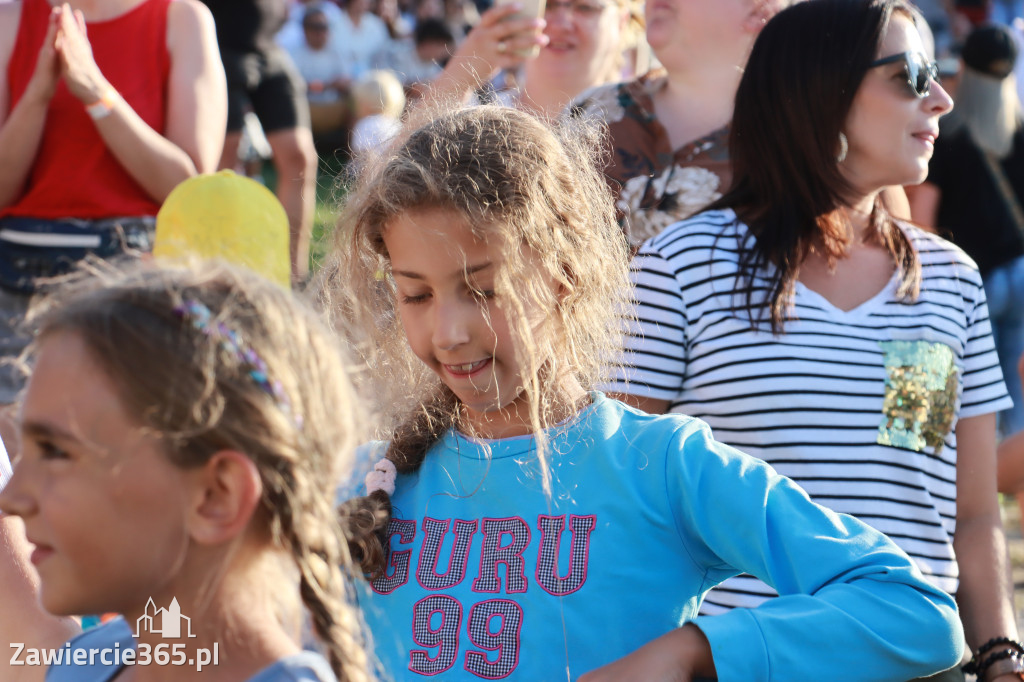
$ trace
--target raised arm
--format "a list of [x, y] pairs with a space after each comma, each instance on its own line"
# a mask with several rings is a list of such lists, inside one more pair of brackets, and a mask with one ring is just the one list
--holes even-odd
[[531, 18], [527, 19], [512, 17], [521, 8], [514, 4], [498, 4], [482, 14], [479, 23], [472, 29], [439, 76], [429, 85], [420, 101], [429, 112], [431, 103], [444, 104], [453, 101], [464, 101], [476, 90], [496, 75], [500, 69], [517, 67], [525, 60], [524, 54], [536, 46], [546, 44], [548, 37], [541, 32], [544, 25], [543, 20]]
[[226, 86], [212, 17], [206, 7], [195, 0], [179, 0], [170, 4], [168, 11], [167, 42], [171, 65], [167, 102], [166, 136], [152, 129], [111, 86], [95, 64], [82, 15], [64, 6], [59, 15], [58, 53], [64, 78], [72, 94], [87, 106], [106, 101], [112, 108], [109, 114], [95, 120], [97, 129], [108, 149], [154, 200], [161, 202], [177, 184], [199, 172], [213, 172], [220, 154], [226, 127]]
[[24, 94], [14, 108], [10, 109], [12, 99], [7, 74], [20, 19], [21, 3], [0, 3], [0, 209], [13, 203], [21, 193], [38, 150], [45, 122], [47, 109], [59, 79], [59, 66], [54, 44], [57, 31], [58, 11], [51, 15], [49, 29], [39, 54], [33, 75]]

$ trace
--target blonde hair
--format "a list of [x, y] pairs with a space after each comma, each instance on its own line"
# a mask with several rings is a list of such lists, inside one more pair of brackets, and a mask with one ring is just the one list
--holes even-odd
[[[359, 619], [349, 603], [344, 568], [351, 566], [346, 543], [337, 526], [331, 483], [352, 470], [353, 448], [359, 437], [357, 403], [335, 335], [316, 316], [281, 287], [248, 272], [221, 265], [195, 269], [136, 266], [124, 270], [96, 263], [89, 279], [76, 278], [32, 310], [30, 322], [38, 329], [32, 351], [49, 335], [68, 332], [79, 338], [116, 388], [124, 406], [141, 426], [159, 439], [169, 460], [181, 468], [199, 467], [218, 451], [233, 450], [247, 454], [257, 466], [262, 484], [261, 517], [269, 520], [268, 532], [274, 545], [291, 553], [299, 570], [301, 599], [310, 611], [316, 633], [326, 643], [330, 661], [339, 679], [351, 681], [371, 680]], [[223, 343], [226, 329], [264, 363], [265, 383], [253, 377], [253, 359]], [[185, 311], [191, 306], [208, 309], [212, 316], [204, 329], [196, 328]]]
[[352, 95], [358, 106], [363, 107], [368, 114], [379, 114], [394, 119], [400, 118], [405, 107], [406, 100], [403, 86], [395, 74], [388, 70], [371, 70], [366, 73], [353, 85]]
[[[610, 354], [620, 345], [618, 320], [629, 292], [627, 247], [616, 222], [611, 197], [591, 151], [604, 147], [597, 138], [599, 131], [570, 120], [553, 129], [525, 112], [492, 105], [441, 113], [405, 137], [367, 169], [350, 196], [339, 225], [333, 264], [327, 271], [328, 296], [340, 318], [355, 325], [354, 338], [371, 370], [369, 377], [380, 399], [390, 446], [387, 455], [401, 473], [417, 470], [429, 447], [458, 422], [459, 401], [410, 350], [398, 318], [383, 234], [395, 219], [411, 210], [438, 209], [454, 213], [479, 238], [500, 245], [503, 262], [496, 275], [495, 292], [512, 330], [546, 490], [549, 486], [544, 431], [565, 417], [568, 381], [590, 388], [608, 371]], [[353, 540], [353, 556], [371, 576], [382, 571], [387, 552], [381, 535], [390, 516], [390, 499], [381, 490], [342, 509]], [[527, 309], [552, 311], [540, 326], [530, 326]]]

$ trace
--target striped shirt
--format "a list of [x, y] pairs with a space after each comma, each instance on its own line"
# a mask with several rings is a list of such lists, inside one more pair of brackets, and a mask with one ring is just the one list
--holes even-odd
[[[752, 326], [740, 285], [739, 245], [755, 238], [730, 210], [709, 211], [672, 226], [644, 244], [633, 263], [637, 319], [627, 338], [622, 372], [607, 390], [670, 401], [671, 409], [708, 421], [716, 438], [770, 463], [781, 473], [799, 482], [817, 502], [837, 511], [853, 514], [893, 538], [937, 586], [953, 594], [957, 589], [958, 571], [952, 545], [956, 513], [956, 419], [999, 411], [1010, 405], [994, 348], [981, 278], [974, 263], [957, 247], [916, 227], [901, 225], [920, 256], [922, 271], [921, 295], [912, 303], [897, 298], [898, 272], [878, 295], [846, 312], [798, 282], [790, 315], [780, 336], [772, 336], [767, 320]], [[756, 579], [741, 575], [708, 594], [703, 612], [714, 613], [737, 606], [754, 607], [774, 592]], [[755, 304], [762, 302], [769, 286], [763, 272], [755, 276]]]

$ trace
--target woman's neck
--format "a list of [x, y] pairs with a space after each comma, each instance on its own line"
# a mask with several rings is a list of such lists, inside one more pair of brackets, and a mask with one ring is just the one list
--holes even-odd
[[[215, 571], [204, 571], [200, 580], [180, 579], [138, 609], [125, 611], [124, 617], [137, 633], [137, 651], [145, 644], [153, 656], [159, 647], [167, 650], [172, 660], [180, 658], [176, 646], [181, 645], [186, 661], [206, 660], [210, 665], [202, 670], [202, 678], [208, 682], [225, 682], [248, 679], [282, 658], [299, 653], [300, 622], [296, 595], [294, 603], [286, 604], [279, 591], [266, 589], [268, 576], [273, 576], [277, 585], [294, 585], [294, 595], [298, 594], [297, 578], [285, 563], [290, 560], [273, 551], [264, 551], [262, 556], [234, 557], [218, 581]], [[126, 668], [116, 682], [175, 682], [194, 679], [197, 667], [187, 665], [137, 665]], [[182, 618], [177, 619], [181, 629], [180, 638], [170, 641], [160, 632], [151, 631], [157, 620], [154, 609], [172, 609], [174, 601]], [[165, 613], [158, 621], [164, 626], [168, 617]], [[211, 663], [215, 651], [216, 663]]]
[[842, 210], [850, 230], [850, 244], [852, 248], [870, 241], [877, 226], [872, 219], [879, 193], [875, 192], [857, 198], [848, 202]]
[[721, 63], [667, 72], [664, 86], [654, 94], [655, 114], [668, 132], [672, 148], [677, 149], [726, 125], [731, 121], [735, 96], [742, 72], [739, 66]]

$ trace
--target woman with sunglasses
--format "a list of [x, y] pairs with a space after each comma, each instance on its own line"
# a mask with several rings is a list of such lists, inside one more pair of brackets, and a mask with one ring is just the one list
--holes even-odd
[[[808, 0], [780, 12], [761, 30], [738, 88], [730, 138], [734, 186], [705, 212], [670, 227], [640, 248], [634, 264], [637, 327], [627, 340], [623, 375], [611, 389], [650, 412], [679, 411], [707, 420], [717, 438], [765, 460], [801, 484], [818, 503], [858, 517], [894, 538], [935, 585], [956, 596], [981, 682], [1021, 679], [1021, 653], [1005, 574], [1006, 556], [995, 486], [995, 413], [1009, 404], [993, 344], [982, 282], [975, 264], [962, 251], [934, 235], [891, 218], [879, 197], [887, 186], [919, 183], [925, 178], [941, 116], [951, 111], [951, 99], [934, 80], [936, 69], [925, 57], [909, 4], [900, 0]], [[707, 595], [702, 611], [709, 614], [764, 604], [774, 593], [750, 577], [738, 577]], [[964, 679], [961, 670], [953, 669], [947, 679]]]

